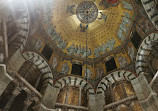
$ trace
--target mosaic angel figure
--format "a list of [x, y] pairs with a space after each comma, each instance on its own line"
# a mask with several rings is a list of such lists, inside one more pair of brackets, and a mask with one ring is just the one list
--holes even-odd
[[90, 47], [87, 51], [85, 50], [82, 56], [83, 58], [86, 57], [90, 56], [91, 54], [91, 50]]
[[128, 47], [128, 54], [130, 57], [132, 61], [133, 61], [135, 57], [134, 52], [134, 48], [132, 47]]
[[76, 45], [77, 51], [76, 50], [76, 55], [80, 55], [81, 53], [81, 44], [78, 48], [78, 45]]
[[97, 77], [98, 79], [102, 77], [104, 74], [104, 72], [102, 68], [98, 67], [97, 70]]
[[127, 27], [125, 25], [121, 24], [120, 25], [120, 29], [123, 30], [126, 34], [127, 30]]
[[67, 13], [69, 13], [69, 12], [73, 14], [74, 14], [74, 10], [73, 10], [75, 6], [76, 5], [68, 5], [67, 8]]
[[125, 24], [131, 24], [130, 19], [129, 19], [125, 17], [123, 17], [122, 23]]
[[110, 52], [114, 47], [115, 43], [115, 39], [113, 37], [110, 41], [109, 39], [107, 43], [108, 43], [108, 46]]
[[117, 60], [120, 66], [120, 68], [125, 67], [127, 64], [128, 63], [126, 58], [121, 56], [119, 56]]
[[58, 64], [58, 61], [56, 57], [53, 57], [52, 63], [52, 67], [55, 69]]
[[79, 31], [84, 32], [86, 32], [87, 28], [88, 30], [88, 25], [84, 26], [83, 27], [81, 23], [80, 25], [80, 29], [82, 30]]
[[50, 24], [47, 28], [46, 30], [48, 31], [46, 31], [49, 36], [50, 36], [55, 33], [55, 31], [54, 27]]
[[92, 74], [91, 70], [87, 68], [87, 72], [85, 67], [84, 72], [84, 77], [89, 80], [90, 78], [91, 80]]
[[69, 72], [69, 68], [68, 63], [64, 63], [62, 66], [61, 73], [63, 74], [67, 74]]
[[57, 46], [58, 48], [65, 49], [67, 45], [62, 39]]
[[120, 28], [119, 31], [117, 33], [118, 38], [122, 41], [124, 41], [124, 37], [125, 38], [123, 34], [123, 32]]
[[67, 50], [70, 55], [74, 53], [75, 49], [75, 47], [73, 43], [71, 46], [67, 48]]
[[35, 39], [34, 42], [34, 46], [35, 50], [39, 51], [38, 50], [42, 47], [42, 41], [39, 39]]
[[94, 55], [97, 57], [99, 57], [100, 53], [100, 47], [95, 47], [94, 51]]
[[128, 10], [132, 10], [133, 9], [132, 5], [125, 1], [122, 1], [123, 5], [124, 8]]
[[102, 17], [97, 19], [104, 19], [105, 23], [106, 22], [107, 16], [108, 15], [106, 15], [101, 12], [100, 11], [101, 16]]
[[108, 45], [105, 43], [104, 45], [103, 42], [100, 48], [100, 50], [101, 50], [104, 55], [107, 50]]

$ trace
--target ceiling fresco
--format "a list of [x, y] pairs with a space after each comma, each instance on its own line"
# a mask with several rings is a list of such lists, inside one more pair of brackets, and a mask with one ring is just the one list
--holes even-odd
[[[99, 58], [101, 56], [112, 51], [115, 51], [118, 47], [122, 47], [124, 43], [125, 42], [129, 32], [134, 18], [134, 10], [130, 1], [126, 0], [118, 0], [120, 1], [114, 0], [89, 0], [90, 3], [85, 3], [84, 4], [85, 0], [49, 0], [48, 4], [46, 4], [45, 10], [45, 14], [42, 21], [42, 26], [45, 31], [45, 32], [49, 38], [49, 42], [53, 44], [55, 43], [58, 48], [62, 50], [62, 52], [70, 56], [79, 57], [84, 59], [87, 56], [91, 59]], [[86, 46], [87, 43], [87, 48]]]

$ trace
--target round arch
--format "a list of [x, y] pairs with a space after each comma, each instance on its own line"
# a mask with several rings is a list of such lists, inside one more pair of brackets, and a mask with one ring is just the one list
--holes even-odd
[[149, 35], [143, 40], [143, 42], [141, 44], [137, 53], [135, 66], [136, 68], [136, 73], [139, 75], [144, 73], [148, 73], [147, 71], [148, 69], [149, 71], [148, 66], [146, 59], [148, 57], [152, 50], [152, 45], [154, 42], [158, 42], [158, 33], [153, 33]]
[[42, 73], [42, 76], [41, 76], [43, 80], [42, 85], [43, 87], [43, 85], [47, 85], [48, 84], [53, 85], [53, 75], [50, 67], [44, 58], [42, 57], [38, 54], [34, 52], [32, 52], [26, 51], [28, 52], [24, 52], [22, 55], [25, 60], [31, 62], [36, 66], [37, 66]]
[[[22, 52], [26, 44], [28, 38], [30, 25], [30, 21], [29, 10], [27, 6], [24, 2], [17, 2], [17, 3], [19, 7], [16, 7], [14, 11], [19, 13], [20, 11], [21, 15], [19, 15], [21, 16], [17, 15], [16, 22], [20, 30], [16, 36], [16, 37], [9, 45], [10, 47], [14, 47], [21, 52], [21, 50]], [[13, 16], [15, 16], [14, 14]]]
[[157, 30], [158, 28], [158, 10], [156, 6], [156, 1], [154, 0], [141, 0], [144, 8], [149, 18], [153, 24], [156, 28]]
[[107, 88], [109, 83], [113, 84], [114, 83], [117, 81], [124, 80], [130, 81], [135, 79], [136, 77], [136, 75], [132, 72], [125, 70], [121, 70], [113, 72], [106, 76], [99, 82], [96, 92], [97, 94], [102, 93], [104, 93], [105, 92]]
[[94, 94], [94, 88], [85, 80], [81, 78], [72, 76], [66, 76], [68, 77], [64, 77], [60, 79], [55, 83], [54, 87], [57, 88], [61, 89], [68, 84], [71, 86], [80, 86], [84, 89], [82, 90], [85, 90], [86, 92], [89, 91], [89, 94]]

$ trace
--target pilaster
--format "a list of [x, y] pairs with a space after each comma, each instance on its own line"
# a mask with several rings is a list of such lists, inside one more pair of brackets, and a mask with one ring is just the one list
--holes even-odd
[[135, 79], [131, 81], [132, 84], [138, 99], [140, 104], [141, 104], [143, 111], [157, 111], [158, 107], [158, 99], [157, 95], [152, 89], [150, 85], [150, 83], [149, 85], [144, 75], [142, 73], [140, 76]]

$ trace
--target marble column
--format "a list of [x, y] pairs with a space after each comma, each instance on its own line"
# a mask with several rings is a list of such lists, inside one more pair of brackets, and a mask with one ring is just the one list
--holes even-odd
[[140, 75], [135, 79], [131, 81], [132, 84], [134, 89], [139, 102], [141, 104], [143, 111], [157, 111], [158, 107], [158, 100], [157, 93], [154, 92], [151, 87], [150, 84], [149, 85], [144, 75], [142, 74]]
[[20, 92], [16, 89], [14, 91], [13, 89], [12, 95], [4, 108], [3, 111], [8, 111], [10, 108], [16, 97]]
[[40, 106], [35, 109], [38, 111], [43, 111], [45, 109], [54, 109], [55, 107], [56, 102], [60, 89], [58, 88], [56, 88], [52, 86], [49, 84], [48, 84], [44, 94], [43, 95], [43, 99], [42, 97], [41, 104], [39, 105]]
[[79, 86], [79, 101], [78, 105], [81, 106], [81, 102], [82, 94], [82, 88], [83, 87]]
[[22, 111], [28, 111], [28, 108], [31, 104], [33, 102], [28, 99], [30, 98], [26, 98], [26, 100], [24, 102], [24, 106]]
[[[12, 78], [7, 74], [6, 70], [6, 66], [4, 64], [0, 64], [0, 97], [4, 91], [7, 87], [9, 83], [10, 83]], [[10, 78], [9, 79], [9, 77], [10, 77]]]
[[71, 86], [67, 85], [67, 90], [66, 95], [65, 104], [68, 104], [69, 92], [70, 87]]

